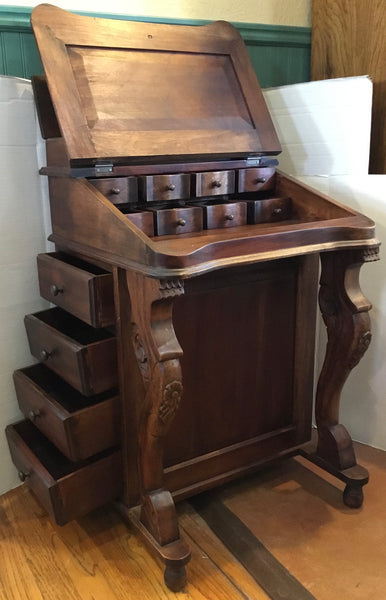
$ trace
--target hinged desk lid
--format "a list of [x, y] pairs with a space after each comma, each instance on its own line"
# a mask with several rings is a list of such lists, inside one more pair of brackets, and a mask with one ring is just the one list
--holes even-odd
[[186, 26], [153, 24], [78, 16], [49, 5], [41, 5], [33, 10], [31, 20], [59, 124], [71, 161], [92, 162], [109, 159], [123, 163], [148, 157], [154, 160], [188, 158], [243, 157], [262, 154], [277, 154], [281, 148], [241, 36], [230, 24], [223, 22], [202, 26]]

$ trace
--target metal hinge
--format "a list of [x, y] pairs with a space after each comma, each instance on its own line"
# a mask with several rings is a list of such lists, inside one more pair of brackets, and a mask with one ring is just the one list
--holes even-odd
[[110, 173], [113, 172], [113, 163], [100, 163], [95, 165], [95, 173], [98, 174]]
[[246, 161], [248, 167], [251, 166], [258, 166], [265, 160], [260, 157], [248, 157]]

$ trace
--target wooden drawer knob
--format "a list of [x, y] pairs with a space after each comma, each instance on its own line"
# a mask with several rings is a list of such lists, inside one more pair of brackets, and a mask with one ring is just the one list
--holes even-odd
[[18, 476], [21, 482], [24, 482], [30, 475], [30, 473], [21, 471], [19, 471], [18, 474]]
[[226, 214], [225, 217], [226, 220], [232, 221], [234, 219], [234, 215], [232, 214]]
[[277, 207], [275, 208], [274, 208], [272, 212], [273, 212], [274, 215], [277, 215], [282, 213], [283, 209], [281, 207]]
[[63, 293], [63, 288], [58, 287], [56, 284], [52, 284], [50, 287], [50, 292], [53, 296], [57, 296], [59, 293]]
[[33, 409], [35, 410], [31, 410], [28, 415], [30, 420], [33, 421], [34, 421], [41, 415], [41, 411], [38, 409]]
[[212, 183], [212, 187], [218, 188], [222, 186], [221, 181], [218, 180], [214, 180]]
[[260, 177], [256, 179], [256, 183], [264, 183], [266, 182], [266, 178], [262, 177]]
[[179, 226], [185, 226], [186, 224], [186, 220], [184, 219], [178, 219], [177, 224]]
[[40, 359], [43, 361], [47, 361], [48, 359], [51, 355], [51, 353], [44, 349], [40, 351]]
[[111, 191], [111, 193], [115, 195], [119, 195], [121, 191], [120, 188], [112, 188]]
[[174, 191], [175, 189], [175, 185], [171, 183], [167, 185], [166, 188], [167, 191]]

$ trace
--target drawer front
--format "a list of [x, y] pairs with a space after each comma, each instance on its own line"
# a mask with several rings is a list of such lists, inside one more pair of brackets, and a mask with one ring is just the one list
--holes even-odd
[[22, 421], [6, 427], [6, 433], [12, 459], [19, 472], [20, 480], [25, 480], [43, 506], [59, 525], [63, 525], [116, 498], [120, 492], [122, 483], [122, 476], [121, 453], [119, 449], [100, 455], [94, 460], [84, 461], [75, 465], [66, 459], [29, 421]]
[[259, 168], [239, 169], [238, 176], [238, 193], [249, 192], [264, 191], [273, 189], [275, 185], [275, 168], [263, 167]]
[[164, 175], [148, 176], [140, 178], [140, 183], [143, 199], [148, 202], [163, 201], [172, 201], [182, 199], [186, 199], [190, 197], [190, 175], [186, 174], [177, 174], [173, 175]]
[[94, 327], [104, 327], [114, 324], [115, 320], [112, 274], [92, 265], [63, 253], [38, 254], [37, 261], [40, 291], [41, 296], [64, 309]]
[[249, 201], [247, 201], [248, 211], [248, 223], [265, 223], [276, 222], [291, 219], [292, 215], [292, 204], [290, 198], [270, 198], [272, 199]]
[[130, 203], [136, 203], [138, 200], [138, 185], [136, 177], [123, 177], [121, 178], [115, 178], [93, 179], [89, 180], [109, 201], [116, 205]]
[[156, 235], [167, 235], [180, 234], [192, 232], [201, 231], [203, 227], [203, 212], [201, 207], [190, 207], [186, 208], [159, 209], [154, 211], [156, 231]]
[[232, 227], [246, 224], [247, 220], [247, 207], [245, 202], [234, 202], [236, 203], [231, 203], [212, 205], [203, 205], [204, 219], [204, 228], [208, 229], [219, 228]]
[[107, 393], [89, 399], [75, 390], [43, 365], [38, 364], [21, 370], [17, 370], [14, 374], [14, 382], [19, 406], [24, 416], [32, 421], [35, 425], [69, 460], [76, 461], [83, 460], [108, 448], [119, 444], [119, 401], [118, 396]]
[[125, 213], [125, 216], [145, 234], [150, 237], [154, 236], [154, 217], [152, 212], [146, 211], [134, 211], [136, 212]]
[[116, 340], [104, 330], [96, 330], [57, 308], [25, 316], [25, 324], [31, 352], [34, 356], [59, 375], [69, 384], [86, 396], [101, 393], [116, 386], [118, 382]]
[[225, 195], [234, 193], [235, 189], [235, 171], [220, 171], [216, 172], [212, 172], [196, 173], [196, 186], [195, 195], [198, 197], [203, 197], [219, 195]]

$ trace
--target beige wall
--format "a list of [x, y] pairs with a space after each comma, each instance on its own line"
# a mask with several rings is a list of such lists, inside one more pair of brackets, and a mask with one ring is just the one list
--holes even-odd
[[[222, 19], [237, 22], [259, 23], [294, 26], [311, 26], [311, 0], [181, 0], [111, 0], [107, 3], [101, 0], [92, 1], [88, 0], [52, 0], [52, 4], [71, 10], [88, 11], [103, 13], [125, 14], [135, 16], [151, 16], [184, 19], [196, 19], [213, 20]], [[17, 6], [34, 6], [39, 3], [27, 0], [17, 0], [6, 4]]]

